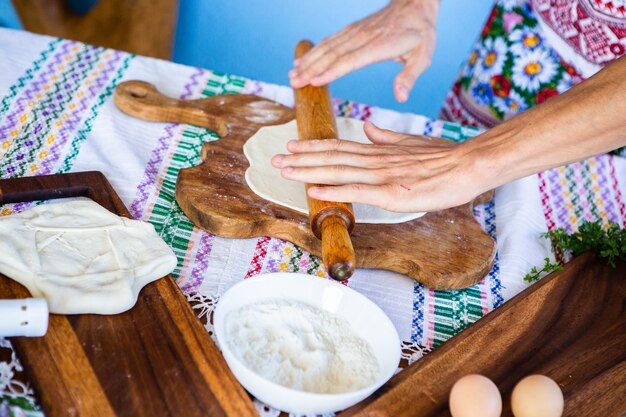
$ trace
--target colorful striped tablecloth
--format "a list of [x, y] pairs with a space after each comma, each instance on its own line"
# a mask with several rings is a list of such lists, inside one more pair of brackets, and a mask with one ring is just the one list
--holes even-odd
[[[319, 259], [289, 242], [267, 237], [239, 240], [221, 238], [194, 227], [175, 202], [174, 189], [179, 169], [199, 164], [202, 143], [219, 139], [212, 131], [186, 125], [151, 123], [128, 117], [115, 108], [111, 95], [119, 81], [135, 79], [154, 83], [164, 94], [189, 99], [228, 93], [256, 94], [289, 106], [293, 104], [292, 89], [208, 70], [191, 67], [24, 32], [0, 29], [0, 178], [7, 178], [91, 170], [103, 171], [135, 218], [151, 222], [177, 255], [179, 261], [173, 275], [201, 318], [208, 318], [221, 294], [238, 281], [265, 272], [301, 272], [325, 277]], [[478, 285], [461, 291], [434, 291], [400, 274], [381, 270], [358, 270], [347, 284], [375, 302], [389, 315], [401, 337], [405, 357], [413, 362], [530, 285], [522, 278], [533, 266], [543, 264], [544, 257], [553, 257], [549, 243], [539, 235], [560, 226], [573, 232], [583, 220], [614, 221], [626, 227], [626, 159], [617, 156], [604, 155], [528, 177], [497, 189], [493, 202], [475, 208], [476, 219], [499, 244], [494, 268]], [[435, 135], [461, 142], [477, 134], [478, 130], [411, 114], [403, 114], [335, 98], [336, 115], [362, 119], [403, 133]], [[0, 362], [0, 416], [41, 415], [31, 388], [14, 378], [21, 370], [19, 359], [9, 352], [8, 361]], [[0, 215], [10, 215], [28, 207], [24, 204], [0, 206]], [[278, 412], [259, 405], [260, 414], [275, 416]], [[0, 348], [10, 351], [10, 342], [0, 339]]]

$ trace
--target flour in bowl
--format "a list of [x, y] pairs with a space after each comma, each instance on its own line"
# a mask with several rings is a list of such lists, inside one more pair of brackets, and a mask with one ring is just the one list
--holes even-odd
[[369, 344], [357, 335], [346, 320], [325, 311], [301, 302], [280, 300], [266, 300], [229, 313], [225, 319], [226, 342], [237, 358], [256, 373], [275, 383], [298, 390], [317, 393], [342, 393], [362, 389], [374, 383], [380, 372], [379, 365]]

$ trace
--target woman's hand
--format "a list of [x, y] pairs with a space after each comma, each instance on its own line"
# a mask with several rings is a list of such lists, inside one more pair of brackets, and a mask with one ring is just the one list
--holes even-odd
[[364, 203], [399, 212], [410, 212], [433, 211], [463, 204], [491, 188], [485, 173], [492, 170], [481, 170], [468, 147], [444, 140], [422, 136], [411, 136], [380, 129], [368, 122], [365, 126], [365, 132], [373, 144], [363, 144], [342, 140], [319, 140], [291, 141], [287, 146], [292, 155], [276, 155], [272, 160], [273, 167], [281, 168], [281, 174], [286, 179], [310, 183], [333, 185], [325, 187], [310, 187], [308, 193], [313, 198], [331, 201]]
[[432, 138], [406, 135], [380, 129], [367, 122], [365, 132], [373, 144], [362, 144], [340, 140], [291, 141], [287, 146], [292, 155], [276, 155], [271, 162], [285, 178], [302, 182], [335, 185], [331, 187], [309, 187], [309, 196], [322, 200], [365, 203], [396, 211], [413, 212], [438, 210], [463, 204], [484, 192], [513, 180], [609, 151], [626, 145], [626, 55], [610, 64], [589, 79], [575, 86], [568, 91], [518, 115], [468, 141], [458, 144]]
[[392, 59], [404, 64], [404, 69], [399, 73], [394, 82], [394, 95], [399, 102], [405, 102], [416, 80], [430, 65], [435, 46], [436, 34], [436, 21], [440, 0], [393, 0], [387, 6], [376, 13], [348, 26], [341, 31], [324, 40], [304, 56], [294, 62], [294, 69], [289, 73], [292, 87], [299, 88], [309, 84], [316, 86], [324, 85], [352, 71], [373, 63]]

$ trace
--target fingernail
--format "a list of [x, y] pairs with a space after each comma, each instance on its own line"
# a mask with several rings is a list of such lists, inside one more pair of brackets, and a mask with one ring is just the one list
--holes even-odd
[[314, 86], [319, 86], [324, 84], [323, 79], [323, 75], [319, 75], [321, 76], [317, 76], [310, 79], [310, 84]]
[[308, 189], [308, 193], [310, 197], [316, 198], [321, 197], [321, 188], [319, 187], [311, 187]]
[[289, 151], [293, 151], [298, 149], [299, 145], [299, 141], [297, 140], [290, 140], [287, 145], [287, 150]]
[[283, 155], [275, 155], [272, 159], [271, 161], [272, 165], [276, 167], [280, 167], [281, 166], [284, 159]]
[[408, 98], [408, 89], [403, 85], [399, 85], [397, 88], [397, 97], [400, 102], [405, 102]]

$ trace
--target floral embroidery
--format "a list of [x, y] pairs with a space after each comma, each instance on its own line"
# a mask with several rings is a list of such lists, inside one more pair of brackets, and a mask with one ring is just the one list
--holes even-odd
[[520, 7], [525, 2], [518, 0], [501, 0], [500, 3], [502, 10], [509, 12], [515, 7]]
[[559, 94], [564, 92], [566, 91], [575, 85], [575, 80], [569, 73], [565, 73], [562, 79], [558, 82], [557, 87], [556, 89]]
[[481, 56], [480, 65], [480, 69], [477, 73], [480, 80], [488, 81], [493, 75], [501, 73], [507, 53], [507, 46], [504, 40], [500, 38], [496, 38], [494, 39], [486, 39], [480, 52]]
[[493, 75], [490, 80], [490, 85], [493, 92], [497, 97], [505, 98], [509, 96], [510, 92], [511, 86], [509, 79], [502, 75]]
[[508, 32], [523, 22], [523, 17], [520, 15], [516, 13], [512, 12], [507, 12], [503, 14], [503, 26], [504, 30]]
[[479, 104], [486, 104], [490, 103], [493, 98], [492, 90], [489, 84], [485, 83], [480, 83], [475, 85], [472, 90], [474, 97]]
[[522, 56], [527, 53], [539, 50], [543, 47], [544, 40], [537, 30], [525, 27], [511, 31], [509, 39], [511, 43], [511, 48], [510, 48], [514, 55], [518, 56]]
[[504, 97], [496, 97], [493, 102], [493, 105], [499, 113], [507, 116], [511, 116], [516, 114], [528, 108], [525, 101], [523, 97], [513, 90], [508, 96]]
[[[480, 127], [490, 127], [554, 96], [565, 91], [580, 82], [583, 78], [578, 70], [564, 57], [558, 54], [549, 43], [529, 0], [500, 0], [492, 11], [478, 41], [467, 62], [462, 69], [454, 87], [447, 97], [442, 111], [441, 118]], [[545, 0], [546, 3], [552, 1], [560, 4], [563, 0]], [[586, 36], [593, 38], [594, 34], [590, 33]]]
[[550, 98], [559, 94], [558, 91], [552, 88], [547, 87], [537, 93], [537, 104], [540, 104]]
[[546, 50], [535, 50], [519, 57], [515, 62], [512, 68], [512, 76], [513, 84], [519, 86], [520, 89], [533, 93], [539, 91], [542, 85], [550, 82], [556, 76], [558, 65]]

